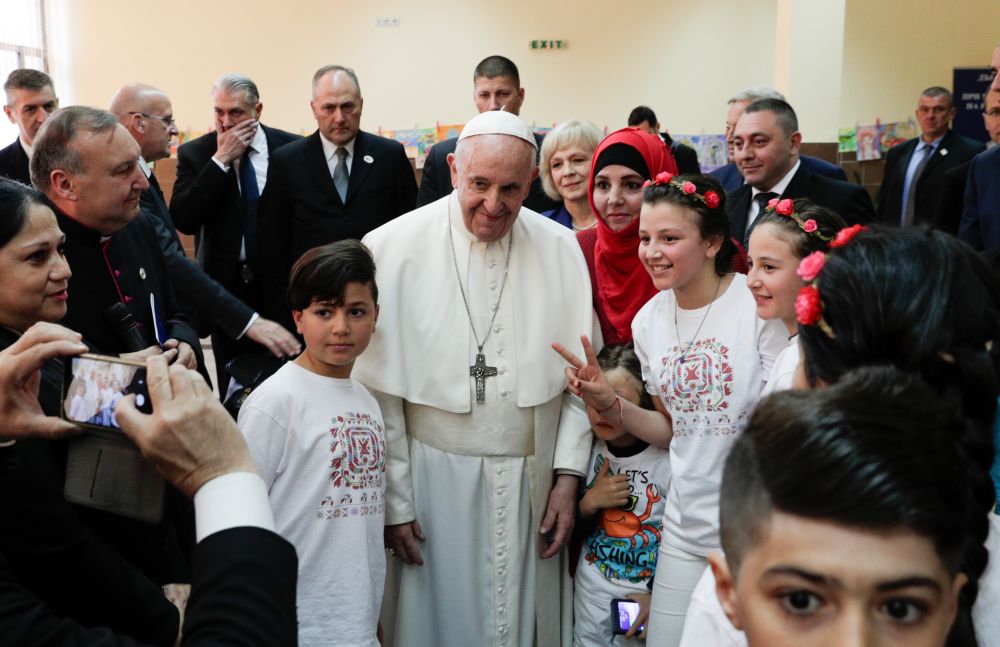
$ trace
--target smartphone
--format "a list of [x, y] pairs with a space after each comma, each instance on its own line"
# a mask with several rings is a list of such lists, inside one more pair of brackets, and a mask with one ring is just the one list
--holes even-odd
[[[640, 611], [640, 606], [638, 602], [629, 599], [621, 598], [616, 598], [611, 600], [611, 618], [612, 632], [619, 635], [627, 633], [637, 619]], [[645, 625], [640, 625], [638, 632], [644, 631]]]
[[114, 412], [115, 407], [120, 400], [130, 394], [134, 394], [136, 408], [143, 413], [152, 413], [152, 407], [147, 388], [145, 363], [116, 357], [91, 354], [84, 354], [69, 359], [65, 364], [65, 373], [63, 385], [63, 418], [82, 427], [120, 431]]

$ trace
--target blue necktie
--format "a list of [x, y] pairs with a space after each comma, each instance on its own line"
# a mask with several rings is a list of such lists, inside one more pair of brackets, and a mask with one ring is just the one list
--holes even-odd
[[240, 181], [243, 209], [243, 233], [245, 245], [246, 256], [248, 263], [256, 261], [257, 243], [256, 239], [257, 233], [257, 204], [260, 196], [255, 170], [249, 155], [252, 150], [248, 148], [240, 159]]

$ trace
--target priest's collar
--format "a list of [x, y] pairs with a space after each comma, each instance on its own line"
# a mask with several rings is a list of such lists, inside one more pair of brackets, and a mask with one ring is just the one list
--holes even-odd
[[[483, 241], [479, 241], [468, 229], [465, 224], [461, 206], [458, 200], [458, 191], [454, 189], [448, 198], [448, 213], [451, 226], [457, 237], [465, 240], [471, 243], [480, 243], [486, 245], [490, 244]], [[506, 243], [509, 241], [513, 227], [499, 242], [501, 243], [501, 249], [506, 249]]]
[[99, 232], [81, 223], [61, 210], [46, 197], [46, 201], [56, 215], [58, 224], [60, 228], [67, 237], [76, 239], [88, 244], [98, 245], [108, 240], [111, 236], [104, 236]]

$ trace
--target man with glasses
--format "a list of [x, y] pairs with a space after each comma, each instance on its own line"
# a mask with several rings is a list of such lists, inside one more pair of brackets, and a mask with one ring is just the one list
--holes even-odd
[[35, 135], [48, 116], [58, 108], [58, 99], [55, 95], [51, 78], [43, 72], [31, 69], [16, 69], [10, 73], [4, 85], [6, 100], [4, 111], [10, 121], [19, 128], [19, 136], [13, 143], [0, 151], [0, 176], [7, 177], [30, 185], [29, 160]]
[[[964, 207], [958, 236], [977, 249], [989, 251], [1000, 249], [1000, 184], [995, 180], [1000, 174], [1000, 146], [996, 146], [973, 158], [970, 164], [964, 199]], [[987, 94], [995, 96], [1000, 92], [1000, 77], [997, 73], [1000, 68], [1000, 44], [996, 44], [990, 64], [992, 78], [991, 84]], [[989, 118], [989, 110], [983, 118]]]
[[319, 69], [313, 76], [311, 107], [319, 129], [312, 135], [281, 148], [272, 156], [267, 184], [260, 201], [260, 256], [266, 303], [273, 308], [272, 317], [282, 323], [292, 321], [284, 300], [290, 268], [303, 252], [313, 247], [344, 239], [360, 239], [371, 230], [413, 209], [417, 192], [415, 174], [402, 145], [397, 142], [360, 130], [363, 101], [357, 76], [352, 69], [330, 64]]
[[[258, 200], [265, 187], [269, 160], [279, 148], [300, 138], [294, 134], [260, 124], [263, 107], [259, 91], [253, 80], [241, 74], [225, 74], [214, 83], [211, 94], [215, 118], [215, 130], [179, 146], [177, 174], [169, 210], [178, 230], [188, 234], [200, 234], [198, 258], [205, 272], [249, 307], [259, 312], [262, 307], [256, 240]], [[230, 382], [226, 364], [239, 354], [261, 352], [248, 338], [263, 344], [273, 355], [284, 356], [297, 353], [298, 345], [289, 346], [285, 330], [269, 321], [257, 318], [243, 334], [247, 322], [244, 318], [241, 326], [217, 325], [212, 329], [212, 346], [220, 392], [224, 395]]]
[[[123, 86], [113, 98], [110, 110], [140, 146], [139, 165], [150, 184], [140, 197], [143, 218], [151, 218], [164, 254], [169, 275], [177, 296], [188, 315], [199, 324], [200, 334], [207, 334], [207, 329], [217, 329], [232, 340], [238, 340], [244, 336], [262, 345], [274, 355], [283, 356], [298, 353], [299, 345], [293, 335], [276, 323], [260, 317], [247, 305], [206, 274], [197, 264], [187, 258], [177, 234], [161, 187], [149, 163], [169, 157], [172, 142], [178, 131], [169, 98], [163, 91], [152, 86], [137, 83]], [[229, 380], [218, 383], [220, 394], [225, 395]]]

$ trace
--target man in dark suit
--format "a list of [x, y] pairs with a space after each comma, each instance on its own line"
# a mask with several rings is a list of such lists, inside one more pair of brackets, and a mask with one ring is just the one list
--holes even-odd
[[[989, 251], [1000, 249], [1000, 185], [995, 178], [1000, 177], [1000, 147], [996, 146], [974, 158], [970, 164], [959, 237], [977, 249]], [[1000, 91], [1000, 44], [993, 51], [990, 67], [993, 79], [989, 89], [990, 95]]]
[[[172, 140], [177, 134], [171, 103], [167, 95], [155, 87], [143, 84], [129, 84], [120, 89], [111, 102], [111, 110], [140, 146], [139, 164], [151, 186], [141, 193], [142, 218], [150, 218], [158, 236], [171, 279], [182, 307], [206, 330], [219, 330], [231, 340], [237, 340], [245, 335], [278, 357], [297, 354], [300, 346], [294, 336], [275, 322], [258, 317], [252, 309], [207, 275], [199, 265], [188, 258], [178, 237], [166, 202], [156, 177], [148, 163], [169, 157]], [[219, 382], [219, 391], [223, 396], [226, 392], [228, 382]], [[219, 356], [216, 364], [224, 364], [225, 356]]]
[[[940, 202], [940, 209], [934, 226], [955, 236], [958, 236], [964, 205], [965, 193], [972, 159], [946, 171], [943, 178]], [[994, 148], [1000, 141], [1000, 91], [987, 91], [984, 97], [983, 114], [984, 126], [990, 139], [986, 144], [987, 148]]]
[[943, 187], [946, 172], [970, 160], [985, 148], [983, 144], [958, 134], [948, 128], [956, 112], [950, 92], [941, 86], [928, 87], [920, 96], [915, 114], [921, 129], [921, 136], [892, 147], [887, 153], [882, 182], [877, 197], [877, 220], [884, 224], [902, 226], [923, 225], [941, 228], [944, 223], [937, 222], [942, 212]]
[[16, 69], [10, 73], [5, 83], [6, 103], [4, 111], [10, 121], [19, 128], [19, 136], [13, 143], [0, 151], [0, 176], [7, 177], [30, 185], [29, 158], [34, 138], [42, 124], [58, 107], [58, 100], [54, 92], [51, 78], [43, 72], [31, 69]]
[[[722, 185], [727, 192], [731, 192], [744, 184], [744, 178], [740, 173], [735, 162], [732, 140], [733, 131], [738, 120], [747, 106], [754, 101], [769, 98], [785, 101], [785, 96], [769, 86], [756, 86], [747, 88], [733, 96], [728, 102], [725, 130], [729, 163], [710, 172]], [[819, 158], [799, 154], [799, 160], [803, 167], [814, 173], [846, 182], [848, 178], [842, 168]]]
[[696, 152], [688, 146], [674, 141], [667, 131], [660, 132], [661, 127], [653, 110], [647, 106], [638, 106], [630, 112], [627, 125], [631, 127], [637, 127], [651, 134], [661, 137], [670, 149], [677, 164], [679, 174], [700, 174], [701, 171]]
[[372, 230], [413, 208], [417, 187], [412, 167], [401, 144], [360, 130], [363, 100], [356, 74], [349, 68], [333, 65], [320, 68], [314, 75], [311, 106], [319, 128], [310, 136], [282, 147], [273, 156], [269, 169], [266, 188], [261, 198], [260, 240], [267, 243], [260, 248], [265, 294], [272, 317], [281, 322], [291, 322], [285, 298], [290, 269], [301, 254], [310, 248], [343, 239], [359, 239]]
[[263, 308], [257, 239], [259, 197], [265, 188], [269, 161], [278, 148], [301, 137], [259, 123], [263, 107], [257, 85], [245, 75], [227, 74], [218, 79], [211, 90], [215, 116], [215, 131], [183, 144], [178, 151], [177, 175], [169, 211], [179, 231], [200, 235], [198, 258], [206, 273], [225, 289], [231, 305], [223, 306], [212, 296], [201, 310], [210, 314], [212, 344], [220, 393], [224, 395], [230, 382], [226, 364], [239, 354], [269, 351], [278, 357], [297, 354], [300, 345], [281, 325], [257, 315]]
[[747, 106], [738, 120], [733, 132], [733, 145], [736, 163], [747, 183], [728, 194], [727, 207], [733, 237], [746, 246], [754, 222], [771, 198], [808, 198], [817, 204], [834, 210], [849, 224], [870, 222], [875, 217], [870, 195], [860, 186], [835, 180], [811, 172], [802, 165], [799, 159], [801, 137], [795, 112], [789, 104], [779, 99], [761, 99]]
[[[147, 368], [154, 415], [139, 414], [127, 399], [117, 409], [122, 428], [169, 481], [194, 499], [199, 519], [199, 541], [195, 548], [192, 593], [186, 609], [181, 645], [230, 644], [294, 645], [296, 641], [295, 595], [297, 562], [293, 546], [275, 534], [266, 491], [258, 476], [242, 436], [203, 380], [191, 371], [168, 367], [162, 358], [152, 358]], [[37, 380], [43, 364], [60, 355], [76, 354], [84, 350], [78, 334], [51, 324], [38, 324], [0, 355], [0, 407], [4, 412], [4, 435], [8, 440], [1, 449], [16, 455], [18, 442], [34, 437], [54, 438], [72, 432], [73, 424], [43, 415], [37, 401], [22, 397]], [[133, 637], [59, 616], [19, 584], [4, 556], [0, 554], [0, 633], [5, 644], [52, 645], [130, 646], [139, 644]], [[44, 530], [59, 533], [59, 524], [47, 519], [52, 527]], [[158, 644], [171, 644], [174, 637], [166, 636]], [[179, 622], [175, 611], [174, 636]]]
[[[74, 273], [69, 280], [65, 325], [83, 334], [95, 352], [116, 355], [139, 350], [147, 355], [165, 353], [183, 367], [204, 369], [199, 339], [188, 318], [179, 309], [156, 233], [148, 220], [139, 218], [141, 192], [150, 186], [138, 165], [139, 146], [110, 112], [75, 105], [52, 114], [35, 139], [31, 165], [33, 184], [46, 196], [66, 237], [63, 252]], [[149, 523], [95, 510], [87, 516], [90, 523], [121, 555], [159, 584], [185, 582], [187, 577], [185, 520], [183, 506], [173, 507], [174, 493], [168, 492], [168, 509], [161, 522]], [[125, 317], [113, 313], [115, 307], [131, 316], [131, 327]]]
[[[474, 100], [478, 114], [490, 110], [503, 110], [519, 115], [526, 91], [521, 85], [518, 68], [510, 59], [499, 55], [491, 55], [479, 62], [474, 71]], [[457, 137], [439, 142], [432, 146], [425, 159], [416, 205], [420, 207], [450, 194], [453, 190], [448, 156], [455, 153]], [[523, 206], [539, 213], [558, 208], [561, 203], [548, 197], [542, 188], [540, 179], [535, 177]], [[544, 137], [535, 133], [534, 137], [539, 151]]]

